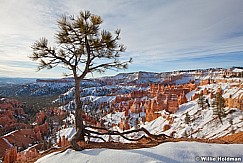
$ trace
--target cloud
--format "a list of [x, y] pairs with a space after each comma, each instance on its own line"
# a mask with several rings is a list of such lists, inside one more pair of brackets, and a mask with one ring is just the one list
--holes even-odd
[[53, 71], [46, 70], [38, 71], [37, 73], [37, 68], [33, 68], [33, 66], [32, 65], [25, 62], [23, 62], [22, 66], [18, 61], [17, 63], [13, 62], [9, 64], [2, 64], [0, 61], [0, 76], [9, 77], [20, 77], [37, 78], [46, 78], [44, 77], [52, 78], [63, 77], [62, 74], [64, 74], [57, 69]]
[[[2, 61], [6, 61], [5, 66], [12, 66], [9, 61], [24, 62], [34, 69], [35, 65], [31, 63], [28, 57], [32, 51], [30, 47], [33, 42], [39, 38], [45, 36], [53, 43], [54, 41], [54, 35], [58, 29], [56, 21], [63, 14], [77, 15], [82, 10], [90, 10], [92, 13], [100, 15], [104, 20], [102, 27], [111, 31], [121, 27], [121, 41], [128, 48], [124, 55], [128, 58], [133, 57], [134, 63], [130, 67], [129, 71], [135, 71], [144, 70], [153, 71], [174, 70], [178, 68], [188, 68], [195, 67], [193, 58], [203, 58], [197, 65], [213, 67], [215, 65], [222, 66], [230, 66], [234, 63], [242, 66], [242, 62], [233, 57], [226, 56], [235, 56], [239, 57], [238, 53], [242, 54], [243, 48], [243, 23], [242, 19], [243, 15], [243, 1], [239, 0], [213, 0], [196, 1], [186, 0], [182, 1], [178, 0], [169, 1], [165, 0], [150, 0], [152, 1], [140, 0], [126, 1], [116, 0], [112, 1], [106, 0], [99, 1], [95, 0], [55, 0], [51, 1], [47, 0], [40, 1], [34, 0], [27, 0], [23, 1], [13, 0], [2, 0], [0, 7], [0, 17], [1, 21], [0, 32], [0, 53]], [[211, 58], [215, 60], [218, 57], [228, 58], [227, 62], [222, 60], [218, 63], [209, 60]]]

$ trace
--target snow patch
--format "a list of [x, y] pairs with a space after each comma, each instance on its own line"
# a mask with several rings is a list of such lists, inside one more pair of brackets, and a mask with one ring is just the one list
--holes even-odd
[[147, 163], [157, 162], [164, 163], [175, 163], [186, 162], [188, 163], [195, 162], [196, 157], [205, 156], [209, 156], [216, 157], [221, 156], [236, 157], [240, 157], [242, 160], [242, 156], [243, 144], [210, 144], [194, 142], [170, 142], [168, 143], [164, 143], [152, 148], [147, 148], [128, 150], [101, 149], [88, 149], [81, 151], [76, 151], [69, 149], [62, 153], [58, 152], [53, 153], [45, 156], [36, 161], [36, 163], [51, 163], [49, 162], [55, 163], [64, 162], [81, 163], [94, 162], [105, 163], [114, 162], [121, 163], [125, 162], [130, 163], [142, 163], [140, 162]]

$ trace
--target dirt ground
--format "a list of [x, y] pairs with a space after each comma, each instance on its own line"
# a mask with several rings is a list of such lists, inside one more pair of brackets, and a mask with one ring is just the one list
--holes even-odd
[[219, 138], [219, 140], [221, 140], [225, 141], [230, 144], [243, 144], [243, 132], [240, 132], [238, 133], [226, 136]]

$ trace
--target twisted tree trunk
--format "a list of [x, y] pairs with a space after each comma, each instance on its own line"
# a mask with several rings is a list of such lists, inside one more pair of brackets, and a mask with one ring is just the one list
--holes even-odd
[[79, 141], [85, 141], [85, 137], [84, 139], [85, 133], [82, 115], [82, 106], [80, 98], [80, 79], [79, 81], [77, 77], [75, 77], [75, 104], [76, 102], [75, 109], [75, 122], [76, 132], [74, 136], [72, 137], [71, 141], [71, 145], [74, 150], [82, 150], [82, 148], [76, 143]]

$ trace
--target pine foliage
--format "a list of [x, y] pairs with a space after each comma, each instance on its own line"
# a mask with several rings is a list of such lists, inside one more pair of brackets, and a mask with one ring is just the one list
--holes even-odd
[[225, 105], [225, 101], [223, 97], [222, 98], [222, 94], [221, 92], [217, 92], [215, 95], [214, 100], [212, 106], [213, 104], [213, 113], [216, 117], [217, 115], [219, 119], [222, 124], [223, 124], [222, 119], [224, 116], [225, 118], [225, 110], [224, 112]]
[[200, 108], [202, 109], [206, 109], [208, 106], [208, 104], [207, 104], [205, 96], [204, 96], [202, 93], [199, 97], [197, 102]]
[[120, 58], [121, 53], [125, 52], [125, 46], [119, 43], [120, 37], [120, 29], [116, 30], [113, 34], [106, 30], [101, 30], [100, 27], [103, 21], [100, 16], [95, 15], [88, 11], [81, 12], [77, 17], [73, 16], [64, 16], [57, 22], [58, 24], [59, 30], [56, 35], [56, 46], [49, 46], [48, 39], [44, 38], [44, 37], [37, 41], [32, 45], [33, 53], [30, 57], [33, 61], [37, 61], [39, 63], [38, 70], [46, 69], [51, 69], [57, 66], [61, 66], [71, 71], [71, 73], [65, 76], [73, 76], [75, 83], [75, 122], [76, 132], [71, 141], [72, 149], [79, 150], [83, 149], [76, 143], [79, 141], [85, 141], [84, 136], [89, 134], [83, 123], [82, 112], [82, 102], [80, 99], [80, 82], [85, 78], [87, 74], [95, 72], [104, 73], [108, 69], [116, 70], [123, 69], [127, 69], [128, 64], [132, 62], [131, 58], [127, 61], [121, 61]]
[[45, 68], [50, 69], [59, 65], [76, 72], [78, 77], [82, 78], [85, 77], [87, 73], [98, 72], [102, 73], [109, 69], [117, 70], [120, 69], [127, 69], [128, 63], [132, 63], [132, 59], [123, 62], [119, 60], [122, 52], [125, 52], [125, 45], [117, 43], [120, 39], [120, 34], [121, 30], [119, 29], [114, 32], [114, 34], [106, 30], [101, 30], [100, 26], [103, 22], [100, 16], [94, 15], [88, 11], [81, 12], [77, 17], [73, 16], [64, 16], [59, 20], [57, 21], [59, 29], [57, 33], [55, 38], [56, 42], [56, 46], [49, 46], [48, 41], [45, 37], [41, 38], [32, 45], [33, 53], [30, 57], [33, 61], [39, 61], [38, 71]]
[[185, 115], [185, 123], [188, 124], [192, 121], [191, 120], [189, 113], [188, 115], [188, 111]]

